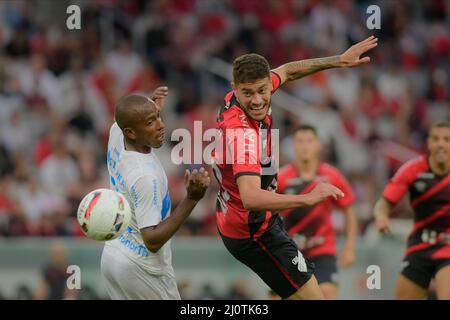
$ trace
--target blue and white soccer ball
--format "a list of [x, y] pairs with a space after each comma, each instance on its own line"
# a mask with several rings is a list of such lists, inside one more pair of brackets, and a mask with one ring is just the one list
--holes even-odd
[[80, 203], [77, 213], [77, 219], [80, 226], [85, 235], [90, 238], [99, 241], [105, 241], [114, 239], [121, 235], [126, 230], [130, 223], [132, 213], [129, 203], [123, 195], [115, 191], [108, 189], [96, 189], [85, 196]]

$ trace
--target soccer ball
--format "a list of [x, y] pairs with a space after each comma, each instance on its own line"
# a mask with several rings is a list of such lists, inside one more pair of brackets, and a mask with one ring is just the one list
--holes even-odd
[[132, 213], [129, 203], [123, 195], [110, 189], [97, 189], [87, 194], [82, 200], [78, 208], [77, 215], [78, 222], [83, 232], [90, 238], [99, 241], [105, 241], [114, 239], [121, 235], [126, 230], [130, 223]]

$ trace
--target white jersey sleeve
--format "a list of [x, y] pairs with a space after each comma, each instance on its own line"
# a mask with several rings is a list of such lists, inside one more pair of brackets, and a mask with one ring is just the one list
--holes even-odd
[[135, 216], [138, 228], [141, 229], [147, 227], [158, 225], [162, 219], [161, 214], [163, 202], [161, 198], [160, 186], [157, 178], [151, 175], [145, 175], [137, 179], [137, 180], [131, 187], [131, 198], [133, 199]]

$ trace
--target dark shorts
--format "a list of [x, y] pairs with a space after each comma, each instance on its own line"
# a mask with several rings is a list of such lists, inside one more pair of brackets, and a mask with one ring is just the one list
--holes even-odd
[[258, 238], [242, 239], [233, 239], [221, 235], [223, 241], [226, 248], [235, 258], [243, 263], [253, 270], [274, 292], [284, 299], [292, 295], [310, 279], [314, 270], [314, 265], [303, 257], [294, 241], [289, 236], [285, 230], [282, 222], [279, 216], [270, 227]]
[[450, 265], [450, 259], [433, 259], [429, 258], [419, 255], [414, 255], [412, 254], [405, 257], [402, 263], [403, 267], [402, 268], [401, 274], [410, 280], [423, 288], [427, 289], [429, 286], [431, 280], [441, 268]]
[[314, 274], [319, 284], [326, 283], [331, 283], [336, 285], [338, 284], [337, 275], [338, 270], [337, 265], [337, 261], [336, 256], [332, 255], [320, 255], [309, 259], [315, 266]]

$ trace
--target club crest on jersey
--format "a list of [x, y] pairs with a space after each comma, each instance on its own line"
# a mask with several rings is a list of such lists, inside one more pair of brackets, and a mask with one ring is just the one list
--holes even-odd
[[416, 181], [418, 182], [414, 183], [414, 187], [417, 191], [421, 193], [424, 192], [427, 186], [427, 184], [423, 181]]

